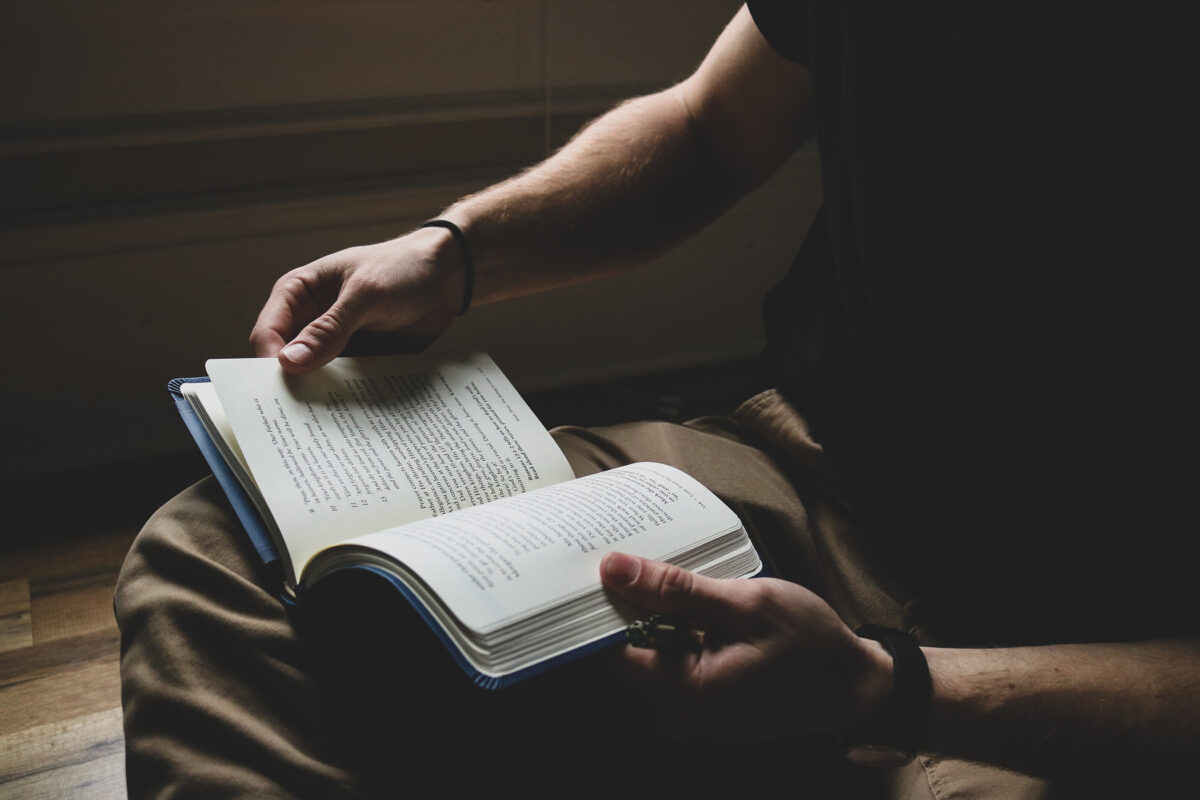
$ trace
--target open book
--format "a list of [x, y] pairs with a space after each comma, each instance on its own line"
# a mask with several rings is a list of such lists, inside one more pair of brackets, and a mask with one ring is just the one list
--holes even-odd
[[308, 376], [287, 376], [273, 359], [223, 359], [207, 361], [208, 378], [176, 379], [170, 387], [180, 411], [264, 560], [279, 559], [287, 593], [303, 603], [306, 589], [329, 574], [348, 569], [368, 570], [388, 580], [413, 604], [477, 684], [496, 689], [620, 638], [632, 617], [601, 588], [598, 565], [604, 553], [616, 550], [670, 562], [713, 577], [745, 577], [761, 572], [761, 562], [737, 516], [706, 488], [674, 467], [644, 462], [577, 479], [552, 438], [490, 357], [480, 354], [446, 360], [409, 356], [338, 359]]

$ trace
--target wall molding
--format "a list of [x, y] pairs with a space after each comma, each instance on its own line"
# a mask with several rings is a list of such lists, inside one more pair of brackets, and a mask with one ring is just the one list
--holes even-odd
[[[356, 191], [367, 185], [398, 185], [455, 180], [464, 175], [509, 173], [543, 158], [587, 122], [630, 95], [611, 88], [577, 93], [554, 101], [552, 109], [530, 96], [487, 97], [394, 108], [355, 105], [288, 110], [243, 110], [220, 115], [219, 122], [207, 115], [165, 121], [106, 121], [91, 128], [70, 126], [54, 135], [13, 137], [0, 142], [0, 183], [24, 189], [0, 195], [0, 237], [10, 233], [18, 240], [39, 229], [173, 213], [212, 206], [274, 201], [290, 197]], [[0, 239], [0, 263], [14, 258]]]

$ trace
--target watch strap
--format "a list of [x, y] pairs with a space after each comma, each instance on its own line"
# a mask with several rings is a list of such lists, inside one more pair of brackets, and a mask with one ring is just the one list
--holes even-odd
[[862, 729], [851, 732], [845, 739], [847, 753], [857, 747], [875, 748], [888, 747], [904, 753], [909, 761], [916, 755], [923, 740], [932, 697], [932, 683], [927, 662], [915, 636], [905, 632], [877, 625], [866, 625], [855, 631], [858, 636], [879, 641], [893, 659], [893, 691], [881, 715], [876, 717]]

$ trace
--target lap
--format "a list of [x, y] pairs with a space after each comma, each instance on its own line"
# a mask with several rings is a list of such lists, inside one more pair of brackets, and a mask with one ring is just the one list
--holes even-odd
[[[169, 794], [338, 797], [388, 793], [383, 787], [421, 779], [490, 782], [493, 770], [519, 771], [513, 785], [537, 783], [550, 763], [570, 763], [634, 786], [649, 783], [744, 786], [773, 771], [810, 789], [838, 787], [876, 795], [886, 777], [844, 767], [823, 742], [682, 745], [661, 741], [653, 734], [645, 704], [610, 675], [602, 653], [503, 692], [485, 692], [470, 685], [431, 634], [390, 590], [361, 587], [296, 609], [279, 601], [280, 577], [259, 561], [211, 477], [184, 491], [151, 518], [137, 539], [123, 568], [114, 603], [122, 631], [122, 673], [130, 796]], [[698, 478], [739, 513], [776, 574], [808, 584], [844, 603], [846, 616], [887, 614], [886, 622], [901, 624], [907, 607], [894, 586], [849, 588], [830, 578], [830, 559], [852, 562], [861, 549], [837, 499], [796, 478], [794, 460], [815, 457], [813, 452], [769, 455], [761, 445], [769, 426], [745, 417], [700, 419], [686, 425], [646, 422], [598, 429], [560, 428], [553, 433], [578, 476], [637, 460], [671, 463]], [[442, 773], [446, 751], [457, 753], [463, 768], [448, 776]], [[878, 565], [860, 567], [853, 581], [872, 583]]]

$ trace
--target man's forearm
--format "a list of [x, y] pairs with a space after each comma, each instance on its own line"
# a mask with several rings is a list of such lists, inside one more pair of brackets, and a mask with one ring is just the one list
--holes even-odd
[[1043, 777], [1093, 778], [1103, 781], [1194, 761], [1200, 746], [1200, 640], [1182, 638], [1133, 643], [1064, 645], [990, 650], [925, 648], [934, 684], [934, 698], [925, 748], [935, 753], [996, 764]]
[[662, 252], [708, 224], [737, 199], [744, 190], [707, 149], [695, 131], [678, 88], [626, 102], [589, 125], [553, 157], [522, 174], [458, 202], [443, 214], [466, 230], [476, 265], [476, 302], [487, 302], [614, 273]]
[[659, 254], [707, 225], [750, 189], [765, 180], [814, 130], [811, 76], [806, 68], [780, 56], [761, 35], [747, 8], [741, 7], [695, 72], [676, 87], [625, 103], [589, 125], [553, 157], [527, 172], [457, 203], [443, 214], [466, 232], [475, 264], [475, 302], [488, 302], [612, 273]]

